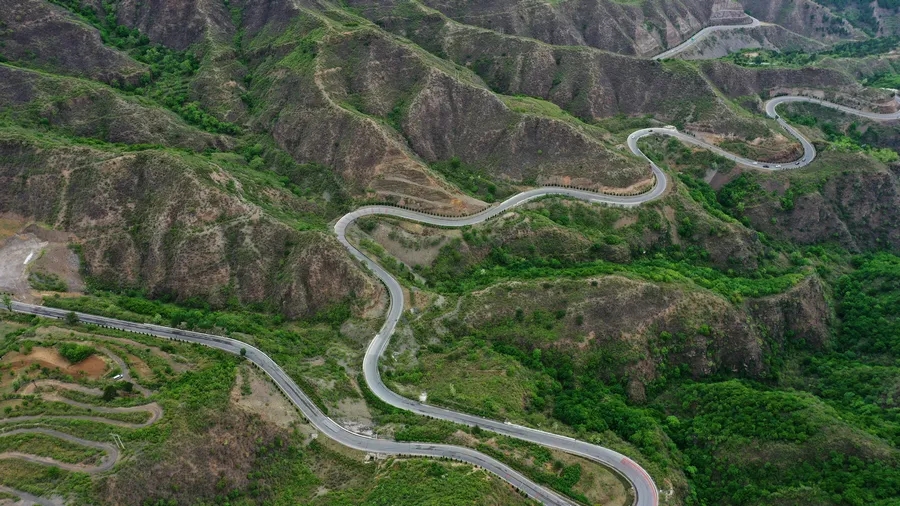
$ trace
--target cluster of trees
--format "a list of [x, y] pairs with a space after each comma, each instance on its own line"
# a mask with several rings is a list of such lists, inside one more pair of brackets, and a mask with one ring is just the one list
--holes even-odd
[[61, 356], [73, 364], [78, 363], [86, 359], [97, 352], [92, 346], [66, 342], [58, 344], [57, 349]]
[[885, 163], [892, 163], [900, 160], [900, 156], [897, 151], [889, 148], [881, 148], [870, 146], [866, 141], [878, 140], [877, 133], [868, 131], [872, 129], [861, 130], [856, 122], [850, 123], [846, 129], [842, 130], [829, 121], [820, 121], [815, 115], [789, 112], [783, 115], [790, 121], [807, 126], [818, 126], [826, 136], [827, 140], [831, 143], [830, 148], [840, 152], [864, 152]]
[[465, 191], [490, 203], [501, 200], [512, 193], [508, 191], [499, 191], [495, 183], [488, 178], [480, 171], [475, 168], [464, 163], [457, 157], [454, 157], [449, 160], [440, 161], [430, 164], [432, 168], [443, 175], [450, 181]]
[[[777, 503], [778, 498], [794, 503], [846, 505], [887, 504], [900, 493], [900, 463], [890, 457], [880, 458], [864, 449], [848, 450], [848, 446], [831, 445], [824, 431], [827, 423], [830, 431], [843, 430], [821, 402], [805, 393], [774, 390], [736, 380], [717, 383], [684, 385], [679, 389], [677, 403], [664, 409], [679, 413], [666, 418], [666, 431], [684, 454], [687, 474], [694, 488], [687, 504], [708, 505], [720, 504], [755, 505]], [[806, 487], [800, 496], [792, 496], [801, 485]]]
[[187, 91], [187, 80], [193, 76], [199, 67], [199, 61], [192, 51], [177, 51], [158, 44], [153, 44], [147, 36], [138, 30], [119, 24], [116, 15], [116, 7], [114, 3], [106, 1], [102, 2], [102, 15], [97, 12], [93, 6], [86, 4], [82, 5], [81, 0], [50, 0], [73, 12], [98, 29], [104, 43], [124, 51], [137, 60], [148, 65], [151, 73], [143, 75], [139, 83], [127, 83], [117, 82], [113, 84], [127, 91], [145, 95], [155, 100], [178, 114], [188, 122], [210, 132], [234, 135], [241, 133], [239, 126], [221, 120], [203, 110], [199, 102], [190, 100]]
[[863, 41], [853, 41], [841, 43], [827, 49], [813, 53], [797, 50], [778, 51], [757, 49], [740, 51], [727, 57], [736, 64], [746, 66], [751, 66], [764, 64], [799, 66], [807, 65], [825, 57], [858, 58], [887, 53], [898, 48], [900, 44], [900, 36], [890, 36], [867, 39]]
[[900, 258], [887, 253], [881, 253], [856, 259], [858, 268], [851, 273], [841, 277], [835, 285], [835, 292], [841, 297], [837, 312], [841, 319], [840, 334], [840, 343], [843, 349], [863, 353], [888, 353], [895, 357], [900, 357]]

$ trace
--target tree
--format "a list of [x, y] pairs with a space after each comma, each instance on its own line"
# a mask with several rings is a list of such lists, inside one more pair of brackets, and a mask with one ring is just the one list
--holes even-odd
[[10, 295], [6, 293], [5, 292], [2, 296], [2, 303], [5, 308], [9, 311], [12, 312], [12, 300]]
[[78, 315], [74, 312], [68, 312], [65, 317], [65, 322], [70, 325], [74, 325], [78, 323], [80, 321]]
[[241, 357], [245, 357], [247, 352], [246, 348], [243, 348], [243, 346], [240, 350], [240, 355]]
[[102, 399], [105, 401], [109, 401], [115, 399], [117, 396], [117, 388], [113, 385], [107, 385], [104, 389]]

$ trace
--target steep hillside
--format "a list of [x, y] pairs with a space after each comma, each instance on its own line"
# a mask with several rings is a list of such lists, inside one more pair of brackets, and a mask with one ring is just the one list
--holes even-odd
[[744, 49], [752, 49], [759, 48], [782, 51], [814, 51], [825, 47], [824, 43], [796, 34], [778, 25], [764, 25], [757, 28], [720, 32], [708, 37], [677, 55], [676, 57], [691, 60], [712, 59], [719, 58]]
[[154, 106], [151, 102], [123, 96], [111, 88], [86, 80], [53, 76], [20, 68], [0, 64], [0, 99], [3, 114], [16, 123], [34, 128], [43, 125], [69, 136], [98, 139], [106, 142], [130, 144], [153, 144], [187, 148], [196, 151], [207, 149], [228, 150], [234, 146], [234, 140], [224, 136], [211, 134], [187, 125], [174, 114]]
[[[3, 163], [0, 175], [0, 211], [15, 213], [74, 233], [85, 271], [96, 287], [115, 289], [142, 289], [152, 296], [173, 295], [180, 300], [196, 297], [218, 306], [236, 303], [258, 305], [298, 318], [353, 297], [372, 297], [380, 292], [345, 255], [340, 245], [323, 230], [301, 231], [275, 219], [260, 206], [249, 203], [251, 189], [210, 160], [161, 149], [136, 151], [103, 150], [5, 132], [0, 143]], [[297, 200], [289, 191], [265, 188], [263, 206], [274, 207], [271, 201]], [[301, 208], [302, 201], [292, 204]]]
[[749, 23], [738, 4], [727, 1], [697, 0], [678, 2], [649, 1], [632, 3], [607, 0], [602, 1], [536, 2], [505, 0], [473, 2], [431, 0], [423, 3], [463, 24], [476, 26], [501, 33], [537, 39], [553, 45], [572, 46], [578, 45], [598, 48], [622, 54], [630, 54], [646, 56], [656, 54], [679, 43], [708, 24]]
[[[787, 159], [797, 147], [785, 142], [771, 126], [738, 111], [722, 96], [737, 98], [732, 89], [722, 90], [718, 86], [728, 86], [722, 79], [710, 80], [702, 69], [696, 65], [678, 62], [657, 62], [575, 47], [552, 46], [528, 39], [503, 35], [493, 31], [460, 24], [443, 15], [414, 4], [403, 4], [390, 11], [363, 11], [386, 30], [409, 38], [433, 54], [471, 69], [495, 91], [507, 95], [525, 95], [549, 101], [585, 121], [593, 122], [619, 114], [633, 115], [650, 114], [663, 121], [696, 130], [713, 133], [732, 141], [773, 144], [773, 151], [784, 150], [781, 155]], [[780, 72], [767, 72], [757, 69], [747, 69], [754, 75], [742, 76], [743, 69], [729, 66], [728, 74], [731, 78], [761, 82], [759, 90], [822, 88], [858, 93], [861, 87], [845, 74], [824, 69], [786, 69]]]
[[765, 0], [761, 1], [743, 0], [742, 4], [747, 13], [763, 21], [774, 23], [805, 36], [830, 42], [853, 37], [865, 37], [864, 33], [855, 27], [847, 20], [831, 11], [825, 4], [831, 3], [827, 0], [822, 1], [804, 0]]
[[83, 76], [109, 83], [120, 82], [135, 84], [148, 69], [121, 52], [105, 45], [99, 33], [81, 20], [69, 10], [42, 0], [4, 0], [0, 6], [0, 43], [0, 61], [9, 60], [19, 61], [29, 66], [76, 76]]

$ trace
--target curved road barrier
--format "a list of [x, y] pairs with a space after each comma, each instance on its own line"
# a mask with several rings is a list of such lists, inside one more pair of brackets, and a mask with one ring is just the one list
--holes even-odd
[[[374, 215], [390, 216], [438, 226], [456, 227], [480, 223], [530, 200], [547, 195], [561, 195], [592, 202], [626, 206], [634, 206], [659, 198], [668, 188], [667, 176], [648, 158], [655, 185], [643, 195], [617, 196], [570, 188], [544, 187], [520, 193], [499, 204], [472, 215], [455, 218], [441, 217], [391, 206], [366, 206], [353, 211], [339, 219], [333, 227], [338, 238], [348, 251], [379, 278], [389, 290], [390, 306], [385, 323], [366, 349], [363, 375], [372, 392], [386, 403], [418, 414], [484, 429], [582, 456], [604, 464], [626, 478], [633, 485], [636, 506], [657, 506], [659, 491], [649, 474], [631, 459], [615, 451], [565, 436], [449, 410], [405, 398], [387, 388], [380, 377], [378, 363], [402, 314], [405, 302], [401, 285], [392, 275], [350, 243], [346, 236], [347, 228], [360, 217]], [[243, 353], [247, 359], [262, 369], [318, 430], [331, 439], [357, 450], [386, 454], [444, 458], [466, 462], [491, 472], [534, 499], [549, 505], [572, 505], [571, 501], [551, 490], [536, 484], [505, 464], [472, 449], [450, 445], [400, 442], [376, 439], [350, 431], [326, 416], [270, 357], [251, 345], [227, 337], [78, 313], [82, 322], [169, 339], [201, 344], [239, 355]], [[670, 128], [653, 128], [638, 130], [628, 137], [628, 146], [634, 154], [647, 158], [637, 147], [638, 139], [651, 135], [666, 135], [709, 150], [745, 166], [766, 170], [792, 169], [808, 165], [817, 154], [809, 141], [777, 115], [775, 108], [782, 103], [803, 101], [815, 103], [875, 120], [900, 120], [900, 112], [892, 114], [869, 113], [806, 97], [778, 97], [766, 103], [766, 111], [802, 144], [804, 152], [800, 159], [784, 164], [772, 164], [743, 158]], [[13, 311], [55, 318], [64, 318], [68, 311], [14, 302]]]

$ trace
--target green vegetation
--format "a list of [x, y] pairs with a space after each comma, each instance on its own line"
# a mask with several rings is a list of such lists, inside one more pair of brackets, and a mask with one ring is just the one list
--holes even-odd
[[728, 55], [725, 59], [742, 66], [776, 65], [785, 66], [805, 66], [820, 60], [825, 57], [846, 58], [860, 58], [887, 53], [900, 47], [900, 37], [896, 36], [874, 38], [861, 41], [844, 42], [827, 49], [812, 53], [800, 51], [779, 51], [760, 49], [747, 49]]
[[[283, 317], [269, 313], [246, 311], [213, 311], [201, 301], [188, 301], [194, 307], [187, 307], [165, 302], [148, 300], [135, 293], [131, 295], [117, 295], [107, 292], [95, 292], [94, 296], [75, 298], [46, 298], [45, 305], [123, 319], [242, 337], [261, 349], [279, 363], [301, 388], [327, 412], [329, 403], [337, 403], [340, 399], [360, 397], [350, 384], [345, 368], [338, 363], [354, 353], [358, 347], [336, 330], [350, 316], [350, 301], [324, 309], [306, 322], [286, 322]], [[309, 380], [310, 376], [337, 385], [334, 389], [323, 390]], [[324, 364], [314, 365], [300, 358], [324, 357]]]
[[219, 120], [202, 109], [199, 103], [188, 99], [188, 81], [195, 74], [199, 67], [199, 62], [195, 54], [189, 51], [177, 51], [158, 44], [152, 44], [147, 36], [134, 29], [118, 24], [116, 13], [117, 3], [104, 0], [101, 12], [97, 12], [94, 7], [76, 0], [50, 0], [69, 10], [99, 30], [104, 43], [126, 52], [135, 59], [149, 66], [150, 72], [141, 77], [140, 84], [114, 82], [112, 84], [126, 91], [147, 96], [177, 113], [188, 122], [211, 132], [230, 134], [240, 134], [240, 128], [233, 124]]
[[69, 463], [80, 463], [99, 457], [103, 452], [98, 449], [87, 447], [51, 436], [38, 433], [22, 433], [24, 434], [4, 435], [0, 436], [0, 452], [19, 452], [51, 458], [60, 462]]
[[686, 256], [674, 251], [669, 253], [659, 252], [647, 258], [635, 260], [625, 265], [603, 260], [584, 262], [568, 262], [554, 258], [526, 257], [510, 253], [501, 247], [493, 247], [485, 260], [459, 268], [459, 254], [451, 244], [443, 248], [433, 267], [421, 269], [422, 274], [436, 291], [447, 293], [465, 293], [509, 279], [578, 278], [610, 274], [619, 274], [655, 282], [670, 283], [689, 283], [720, 293], [737, 303], [748, 297], [760, 297], [784, 292], [806, 276], [801, 272], [789, 272], [781, 274], [758, 274], [754, 278], [725, 273], [713, 268], [697, 265], [697, 260], [702, 258], [702, 251]]
[[884, 253], [861, 257], [855, 260], [856, 270], [840, 278], [836, 283], [835, 290], [841, 297], [838, 312], [842, 322], [839, 331], [841, 348], [858, 353], [887, 353], [893, 356], [900, 356], [900, 314], [897, 310], [900, 306], [900, 258]]
[[[771, 391], [765, 388], [754, 388], [737, 380], [715, 384], [687, 385], [680, 389], [669, 410], [666, 429], [691, 464], [687, 469], [694, 487], [693, 504], [767, 504], [771, 501], [800, 498], [797, 488], [800, 484], [812, 485], [811, 490], [803, 491], [804, 500], [820, 504], [858, 505], [867, 504], [888, 504], [900, 494], [900, 464], [895, 451], [893, 456], [881, 459], [872, 453], [886, 450], [867, 449], [865, 445], [880, 446], [880, 442], [871, 438], [857, 450], [839, 451], [826, 434], [837, 432], [841, 438], [861, 438], [840, 422], [841, 416], [810, 395], [791, 391]], [[757, 453], [771, 455], [765, 463], [752, 458]], [[795, 456], [802, 459], [801, 466], [791, 459]]]
[[64, 281], [60, 279], [58, 275], [52, 273], [34, 272], [29, 273], [29, 285], [36, 290], [47, 291], [65, 292], [68, 291], [68, 286]]
[[[682, 469], [689, 484], [686, 505], [763, 505], [812, 498], [813, 502], [827, 505], [888, 504], [900, 493], [900, 412], [891, 392], [900, 376], [897, 358], [900, 347], [900, 320], [895, 309], [900, 301], [900, 258], [886, 253], [853, 257], [847, 273], [833, 279], [840, 324], [832, 346], [815, 350], [797, 341], [770, 364], [764, 380], [728, 379], [728, 373], [694, 381], [682, 367], [665, 367], [665, 378], [648, 385], [648, 403], [641, 405], [628, 399], [626, 379], [611, 374], [641, 351], [606, 346], [581, 348], [577, 354], [545, 343], [558, 343], [565, 325], [551, 310], [529, 313], [517, 310], [512, 318], [495, 320], [489, 325], [465, 325], [466, 305], [457, 318], [440, 323], [450, 331], [435, 344], [429, 327], [413, 324], [426, 343], [417, 355], [420, 370], [403, 366], [385, 378], [429, 390], [429, 400], [485, 416], [504, 417], [547, 425], [556, 420], [571, 428], [577, 437], [609, 444], [623, 441], [640, 451], [641, 461], [657, 477]], [[691, 337], [663, 332], [655, 346], [676, 354]], [[504, 387], [502, 376], [525, 388], [522, 394]], [[436, 360], [444, 369], [434, 379], [429, 370]], [[828, 261], [834, 268], [845, 260], [833, 254]], [[822, 260], [829, 258], [822, 250], [808, 256]], [[501, 377], [492, 382], [481, 381], [482, 374]], [[557, 287], [578, 301], [580, 296]], [[447, 380], [456, 388], [447, 393]], [[498, 353], [513, 361], [497, 360]]]
[[431, 168], [443, 176], [449, 181], [464, 191], [489, 203], [501, 200], [515, 192], [509, 186], [498, 189], [497, 185], [480, 171], [462, 162], [457, 157], [450, 160], [431, 163]]
[[794, 123], [806, 126], [820, 128], [830, 143], [830, 149], [840, 152], [863, 152], [884, 163], [891, 163], [900, 160], [900, 156], [895, 149], [873, 147], [864, 143], [865, 131], [859, 128], [857, 123], [853, 122], [843, 131], [830, 121], [820, 121], [815, 115], [799, 114], [789, 112], [783, 116]]
[[78, 363], [86, 359], [97, 352], [94, 348], [90, 346], [72, 343], [62, 343], [57, 346], [57, 348], [60, 354], [71, 363]]
[[[387, 472], [377, 477], [379, 485], [358, 504], [377, 506], [387, 506], [397, 504], [469, 504], [490, 501], [492, 493], [490, 481], [481, 476], [472, 477], [470, 468], [458, 466], [449, 466], [441, 462], [429, 461], [414, 461], [408, 462], [398, 461], [388, 464]], [[520, 504], [529, 503], [523, 498], [514, 499], [505, 494], [497, 496], [494, 500], [502, 499], [515, 501]], [[483, 474], [484, 470], [477, 473]]]

